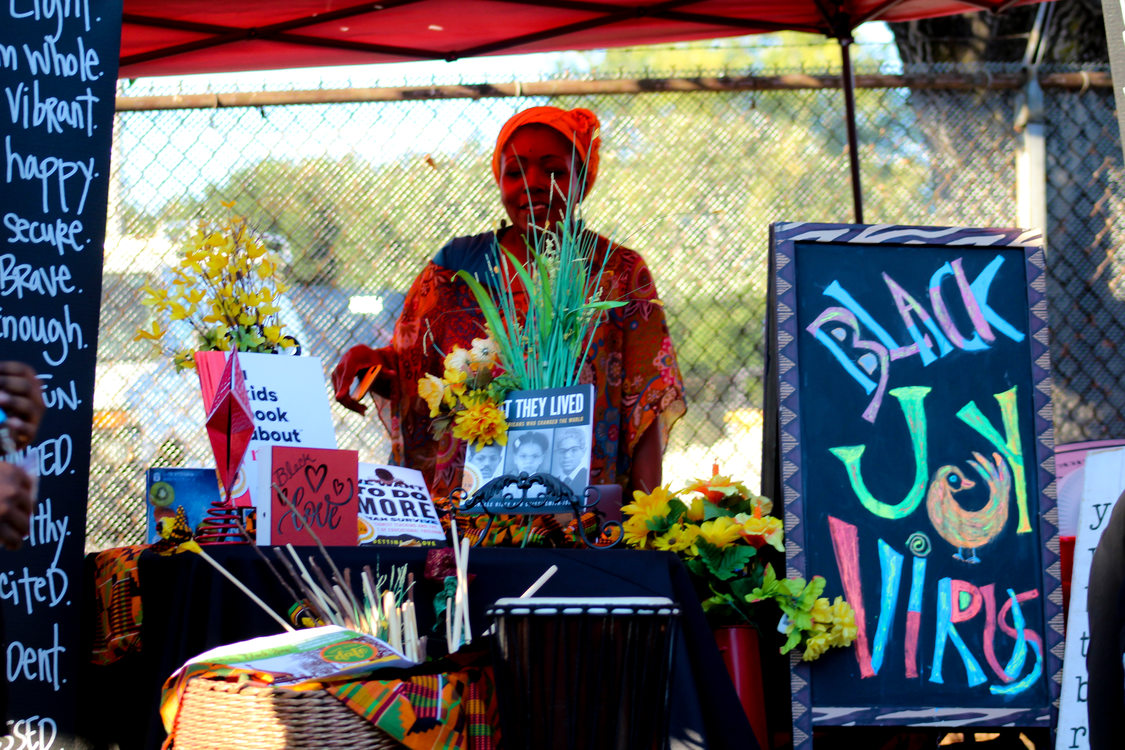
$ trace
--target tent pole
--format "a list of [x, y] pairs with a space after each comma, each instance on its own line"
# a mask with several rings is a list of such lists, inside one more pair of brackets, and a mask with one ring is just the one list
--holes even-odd
[[854, 73], [851, 62], [850, 47], [853, 40], [850, 36], [841, 35], [838, 40], [841, 48], [842, 62], [841, 77], [845, 100], [846, 125], [855, 221], [859, 224], [864, 224], [862, 192], [860, 177], [857, 131], [856, 127], [855, 82]]

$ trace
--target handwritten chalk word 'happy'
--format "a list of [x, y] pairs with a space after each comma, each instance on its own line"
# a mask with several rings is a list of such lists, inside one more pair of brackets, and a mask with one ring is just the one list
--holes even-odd
[[[891, 296], [911, 343], [906, 345], [899, 344], [883, 325], [835, 279], [822, 292], [841, 304], [827, 308], [805, 329], [824, 345], [849, 375], [872, 397], [862, 415], [865, 420], [874, 424], [888, 383], [892, 361], [917, 356], [925, 367], [956, 350], [971, 352], [987, 351], [995, 344], [997, 331], [1017, 343], [1024, 339], [1024, 334], [989, 306], [987, 294], [1005, 258], [998, 255], [970, 282], [963, 271], [961, 258], [943, 264], [929, 277], [928, 292], [932, 313], [885, 272], [882, 279]], [[943, 285], [948, 279], [955, 282], [962, 308], [973, 328], [970, 337], [958, 329], [944, 295]], [[865, 327], [875, 339], [863, 338]]]
[[5, 94], [12, 124], [22, 126], [26, 131], [41, 127], [48, 133], [62, 133], [69, 129], [83, 132], [91, 138], [96, 127], [94, 120], [94, 107], [100, 100], [87, 85], [84, 93], [69, 99], [41, 95], [39, 81], [35, 79], [30, 87], [22, 81], [14, 88], [5, 86]]
[[5, 181], [10, 185], [16, 180], [40, 183], [42, 212], [47, 213], [52, 212], [52, 189], [57, 190], [58, 209], [65, 214], [71, 212], [67, 193], [75, 188], [73, 180], [77, 175], [81, 188], [76, 213], [83, 213], [90, 186], [99, 175], [94, 171], [95, 159], [72, 161], [53, 156], [42, 157], [31, 154], [24, 155], [12, 149], [11, 136], [5, 137]]
[[[14, 297], [21, 299], [26, 295], [40, 295], [51, 298], [75, 292], [69, 267], [65, 264], [37, 265], [19, 262], [13, 253], [0, 254], [0, 297]], [[4, 221], [8, 220], [6, 215]]]
[[91, 28], [91, 18], [89, 0], [9, 0], [9, 15], [15, 20], [53, 21], [56, 26], [53, 39], [57, 40], [62, 34], [64, 23], [67, 19], [79, 20], [83, 21], [85, 31], [89, 32]]

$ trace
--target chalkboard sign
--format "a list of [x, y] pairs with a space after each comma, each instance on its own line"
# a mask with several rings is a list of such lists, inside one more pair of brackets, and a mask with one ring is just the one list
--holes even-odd
[[829, 594], [844, 594], [855, 610], [859, 634], [851, 649], [830, 651], [814, 663], [793, 660], [794, 746], [810, 747], [812, 725], [988, 725], [1049, 726], [1058, 696], [1062, 629], [1042, 247], [1039, 235], [1015, 230], [780, 224], [771, 227], [776, 371], [778, 375], [781, 468], [789, 574], [825, 576]]
[[23, 551], [0, 554], [0, 587], [9, 700], [7, 724], [15, 740], [33, 748], [69, 747], [76, 713], [75, 675], [82, 658], [78, 628], [79, 585], [84, 544], [94, 379], [104, 236], [121, 17], [121, 0], [76, 0], [72, 2], [9, 1], [0, 10], [0, 118], [2, 242], [0, 246], [0, 358], [26, 361], [40, 373], [48, 409], [35, 446], [40, 476], [39, 501]]

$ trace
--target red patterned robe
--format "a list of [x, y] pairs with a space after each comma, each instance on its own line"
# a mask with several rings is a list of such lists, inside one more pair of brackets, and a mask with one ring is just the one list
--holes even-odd
[[[626, 301], [627, 305], [609, 310], [596, 330], [579, 382], [595, 385], [594, 428], [591, 484], [628, 484], [634, 447], [644, 432], [655, 422], [664, 445], [671, 426], [684, 412], [683, 385], [663, 311], [651, 274], [638, 252], [616, 245], [610, 252], [601, 283], [601, 299]], [[491, 233], [455, 239], [441, 250], [417, 277], [407, 294], [390, 346], [379, 350], [390, 368], [397, 372], [390, 400], [376, 399], [391, 431], [394, 462], [422, 471], [433, 494], [444, 495], [460, 486], [465, 444], [448, 433], [437, 443], [429, 431], [429, 409], [417, 392], [417, 381], [428, 373], [441, 375], [443, 357], [457, 345], [469, 349], [472, 339], [485, 336], [484, 318], [468, 286], [453, 276], [464, 268], [483, 281], [496, 236]], [[610, 242], [600, 237], [593, 268], [597, 269]], [[517, 301], [525, 312], [527, 296], [520, 294]]]

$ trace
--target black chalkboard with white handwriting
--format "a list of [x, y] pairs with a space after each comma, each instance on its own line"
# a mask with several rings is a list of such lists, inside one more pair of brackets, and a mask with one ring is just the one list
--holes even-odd
[[80, 573], [84, 544], [94, 379], [112, 130], [122, 9], [121, 0], [11, 0], [0, 7], [0, 147], [3, 161], [0, 170], [0, 358], [26, 361], [41, 374], [48, 411], [33, 450], [40, 474], [39, 503], [23, 550], [0, 553], [0, 591], [9, 700], [7, 725], [17, 746], [46, 748], [71, 746], [76, 710], [75, 678], [80, 662], [78, 623]]

